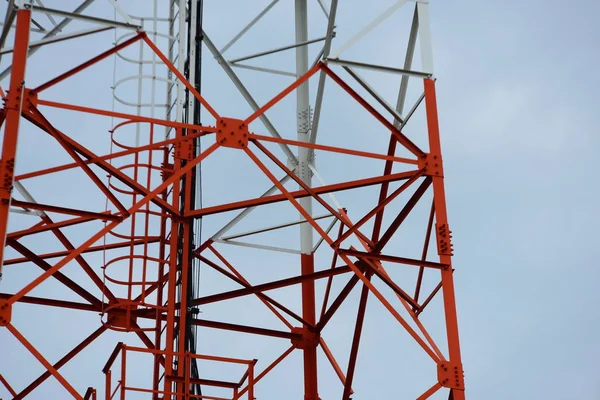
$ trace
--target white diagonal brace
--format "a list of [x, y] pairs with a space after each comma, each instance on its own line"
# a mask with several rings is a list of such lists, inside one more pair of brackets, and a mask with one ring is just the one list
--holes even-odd
[[[204, 30], [202, 31], [203, 37], [203, 41], [204, 43], [228, 76], [253, 110], [256, 111], [260, 108], [258, 104], [233, 70], [229, 64], [223, 57], [222, 53], [218, 50]], [[258, 117], [272, 136], [281, 139], [281, 135], [277, 131], [268, 118], [263, 113]], [[279, 145], [286, 155], [289, 161], [291, 161], [294, 166], [298, 163], [297, 158], [286, 144], [280, 143]]]
[[[254, 210], [257, 206], [246, 208], [237, 215], [228, 223], [211, 237], [212, 241], [219, 239], [227, 232], [243, 219]], [[267, 191], [263, 193], [260, 197], [265, 197], [270, 195], [277, 190], [277, 186], [273, 184]], [[279, 184], [283, 185], [290, 179], [290, 175], [286, 174], [283, 178], [279, 180]]]
[[[309, 143], [315, 143], [316, 141], [324, 92], [326, 79], [326, 75], [324, 71], [321, 71], [319, 77], [313, 118], [309, 140]], [[326, 36], [326, 40], [322, 51], [320, 55], [325, 59], [329, 56], [332, 40], [334, 36], [335, 20], [337, 12], [338, 0], [332, 0], [330, 9], [329, 18]], [[314, 149], [309, 149], [309, 158], [314, 164]]]
[[223, 54], [235, 43], [253, 26], [276, 4], [280, 0], [274, 0], [270, 3], [249, 23], [228, 43], [220, 50], [220, 53]]
[[382, 22], [393, 14], [405, 4], [408, 0], [399, 0], [368, 24], [360, 31], [352, 37], [335, 51], [332, 54], [331, 58], [337, 58], [346, 50], [358, 41], [376, 27]]

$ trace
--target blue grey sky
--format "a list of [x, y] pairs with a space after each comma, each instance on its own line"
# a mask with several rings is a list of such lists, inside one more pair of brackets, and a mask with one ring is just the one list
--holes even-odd
[[[600, 167], [596, 150], [600, 144], [595, 123], [600, 79], [594, 68], [600, 60], [600, 5], [594, 1], [430, 1], [430, 9], [449, 219], [455, 242], [455, 281], [462, 351], [468, 399], [550, 399], [555, 400], [600, 399], [597, 361], [600, 355], [598, 296], [600, 247], [595, 241], [600, 220], [594, 210], [599, 189], [594, 171]], [[435, 382], [435, 366], [374, 298], [370, 299], [354, 389], [356, 399], [415, 398]], [[15, 307], [14, 324], [52, 363], [98, 326], [97, 314], [22, 305]], [[385, 130], [329, 81], [319, 139], [323, 143], [383, 152], [388, 144]], [[204, 201], [209, 205], [260, 194], [270, 183], [236, 152], [224, 150], [204, 163]], [[32, 57], [26, 81], [38, 84], [109, 47], [113, 33], [48, 46]], [[410, 4], [347, 52], [348, 56], [376, 63], [401, 66], [412, 8]], [[289, 346], [289, 342], [249, 338], [207, 329], [201, 331], [200, 352], [259, 359], [259, 370]], [[112, 59], [48, 92], [47, 99], [111, 108]], [[230, 49], [231, 58], [293, 41], [293, 3], [283, 0], [242, 40]], [[297, 275], [297, 256], [223, 247], [224, 253], [253, 283]], [[107, 333], [61, 370], [81, 393], [89, 386], [102, 387], [101, 368], [117, 340], [140, 345], [136, 337]], [[80, 173], [57, 181], [33, 181], [27, 187], [39, 201], [104, 210], [104, 201]], [[206, 32], [220, 48], [269, 1], [242, 2], [229, 0], [220, 2], [206, 1]], [[220, 113], [241, 119], [251, 111], [205, 48], [203, 93]], [[101, 153], [108, 152], [109, 119], [49, 110], [48, 115], [63, 131]], [[44, 370], [5, 330], [0, 329], [0, 372], [20, 390]], [[68, 161], [57, 145], [27, 123], [22, 129], [17, 169], [23, 172]], [[258, 399], [301, 399], [301, 354], [296, 352], [257, 387]], [[255, 299], [244, 299], [204, 308], [202, 318], [283, 328]], [[394, 1], [341, 1], [334, 49]], [[359, 290], [355, 290], [323, 335], [345, 369]], [[328, 182], [375, 175], [382, 170], [382, 162], [350, 163], [348, 159], [317, 153], [317, 165]], [[425, 229], [427, 206], [420, 208], [390, 245], [399, 254], [418, 258]], [[290, 83], [291, 79], [242, 70], [238, 73], [261, 105]], [[240, 226], [239, 231], [297, 218], [291, 206], [283, 204], [268, 210], [259, 210]], [[18, 265], [5, 268], [0, 292], [11, 293], [40, 273], [32, 266]], [[365, 190], [358, 195], [340, 193], [338, 198], [355, 221], [373, 206], [377, 191]], [[292, 96], [268, 113], [284, 137], [296, 137]], [[341, 385], [321, 354], [319, 364], [322, 400], [341, 397]], [[394, 102], [400, 80], [394, 76], [363, 73], [390, 104]], [[441, 303], [434, 301], [422, 318], [438, 343], [444, 344]], [[208, 270], [203, 271], [202, 291], [206, 294], [237, 288]], [[310, 3], [309, 38], [324, 35], [325, 23], [315, 0]], [[69, 396], [52, 378], [29, 396], [33, 399]], [[48, 281], [32, 294], [78, 300], [56, 283]], [[419, 144], [425, 143], [423, 115], [417, 113], [405, 133]], [[297, 229], [265, 237], [271, 244], [297, 247]], [[272, 296], [299, 312], [298, 289], [274, 291]], [[270, 67], [293, 70], [293, 52], [264, 59]], [[56, 248], [57, 242], [48, 235], [22, 241], [41, 252]], [[206, 239], [234, 214], [205, 219], [203, 234]], [[87, 13], [112, 19], [109, 3], [98, 0]], [[146, 383], [147, 364], [140, 357], [131, 378]], [[92, 290], [77, 266], [69, 264], [63, 271]], [[410, 286], [416, 275], [411, 271], [394, 271], [394, 277]], [[10, 226], [16, 230], [31, 225], [31, 219], [14, 217]], [[148, 10], [148, 2], [138, 1], [127, 4], [135, 14]], [[317, 256], [318, 268], [327, 268], [329, 253], [321, 249]], [[410, 87], [408, 105], [421, 93], [417, 80]], [[102, 228], [99, 224], [88, 231], [68, 230], [74, 239]], [[85, 258], [100, 272], [101, 255], [91, 255]], [[234, 373], [216, 366], [205, 366], [208, 373]], [[240, 192], [227, 192], [225, 184], [236, 184]], [[432, 274], [425, 283], [429, 289], [438, 282]], [[63, 2], [46, 0], [48, 6], [63, 6]], [[267, 133], [262, 125], [255, 123], [254, 131]], [[345, 281], [341, 279], [334, 284], [338, 291]], [[119, 64], [122, 77], [130, 72]], [[68, 32], [83, 27], [73, 23]], [[10, 398], [1, 387], [0, 398]], [[446, 399], [441, 392], [431, 399]], [[319, 46], [309, 48], [314, 57]], [[133, 95], [125, 86], [123, 96]], [[11, 61], [5, 55], [2, 67]]]

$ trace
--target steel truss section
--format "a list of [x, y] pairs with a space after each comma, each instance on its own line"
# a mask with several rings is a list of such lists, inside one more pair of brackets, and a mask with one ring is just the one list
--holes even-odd
[[[445, 390], [449, 399], [466, 399], [455, 302], [452, 236], [449, 228], [427, 1], [416, 1], [406, 54], [401, 68], [339, 57], [411, 1], [399, 0], [341, 45], [333, 47], [338, 1], [315, 1], [327, 20], [326, 32], [308, 37], [307, 0], [295, 0], [295, 43], [226, 60], [223, 55], [279, 3], [273, 0], [220, 50], [202, 28], [198, 2], [178, 1], [179, 30], [201, 40], [251, 107], [252, 113], [244, 118], [220, 114], [199, 89], [198, 45], [190, 42], [191, 63], [187, 64], [185, 43], [171, 32], [170, 54], [165, 54], [154, 41], [157, 35], [146, 31], [113, 0], [109, 2], [126, 22], [107, 21], [81, 14], [91, 2], [86, 1], [73, 14], [25, 1], [9, 6], [2, 33], [0, 54], [12, 54], [9, 88], [0, 91], [4, 104], [0, 116], [4, 131], [0, 164], [0, 235], [5, 244], [0, 247], [0, 270], [8, 280], [23, 263], [42, 269], [41, 274], [9, 294], [0, 288], [0, 329], [5, 330], [41, 364], [46, 371], [24, 388], [13, 387], [0, 369], [0, 385], [15, 399], [25, 399], [50, 377], [57, 380], [74, 399], [125, 398], [143, 392], [153, 399], [260, 399], [262, 380], [294, 352], [302, 354], [301, 378], [304, 400], [320, 400], [320, 387], [333, 384], [322, 379], [317, 364], [321, 353], [337, 375], [342, 400], [369, 398], [371, 394], [357, 390], [360, 379], [358, 364], [369, 299], [380, 304], [407, 336], [423, 353], [431, 362], [428, 387], [415, 388], [415, 398], [426, 399]], [[165, 118], [59, 102], [46, 97], [47, 90], [136, 45], [168, 69], [169, 98]], [[99, 324], [88, 329], [87, 336], [54, 364], [26, 337], [26, 327], [16, 326], [12, 318], [23, 310], [19, 304], [92, 312], [101, 316]], [[318, 140], [326, 87], [334, 87], [352, 100], [389, 135], [387, 151], [374, 152], [355, 147], [320, 144]], [[73, 39], [115, 28], [131, 30], [131, 34], [91, 59], [38, 86], [28, 87], [25, 72], [31, 50], [59, 41]], [[203, 206], [194, 196], [201, 191], [200, 166], [226, 152], [234, 151], [272, 185], [268, 190], [256, 188], [255, 197]], [[219, 330], [291, 342], [287, 348], [272, 360], [196, 353], [194, 330]], [[25, 189], [30, 179], [53, 181], [58, 173], [81, 172], [108, 206], [101, 210], [39, 202]], [[103, 388], [91, 381], [84, 389], [60, 371], [63, 366], [80, 357], [83, 350], [109, 330], [133, 337], [144, 346], [118, 342], [102, 367]], [[110, 134], [116, 149], [108, 154], [100, 154], [59, 129], [51, 117], [50, 109], [120, 120]], [[54, 140], [71, 160], [63, 165], [23, 172], [16, 165], [20, 124], [25, 120]], [[286, 253], [298, 261], [295, 275], [251, 283], [232, 257], [239, 246]], [[236, 323], [224, 315], [218, 320], [199, 318], [200, 307], [205, 307], [252, 296], [281, 322], [281, 328]], [[314, 159], [315, 153], [381, 163], [382, 172], [371, 176], [327, 182]], [[326, 330], [356, 289], [358, 295], [353, 329], [348, 334], [348, 364], [342, 367], [327, 342]], [[295, 77], [288, 86], [261, 107], [233, 67]], [[425, 236], [419, 259], [401, 254], [390, 244], [420, 203], [426, 203]], [[40, 41], [30, 41], [34, 13], [100, 23], [104, 26], [58, 36], [68, 19], [56, 24]], [[244, 232], [230, 232], [254, 210], [278, 203], [288, 204], [294, 211], [283, 224], [264, 223]], [[296, 138], [282, 135], [266, 115], [288, 96], [296, 96]], [[393, 106], [356, 69], [360, 68], [402, 75], [397, 101]], [[237, 288], [209, 294], [202, 293], [192, 280], [191, 270], [199, 265], [231, 281]], [[296, 69], [293, 73], [237, 63], [284, 51], [296, 51]], [[375, 188], [379, 194], [366, 213], [344, 208], [336, 193], [353, 193], [362, 188]], [[445, 342], [439, 345], [420, 318], [438, 296], [443, 309]], [[300, 230], [300, 246], [296, 249], [259, 241], [261, 235], [293, 228]], [[35, 296], [32, 292], [51, 277], [79, 298], [75, 301]], [[197, 230], [199, 220], [237, 210], [239, 214], [200, 242]], [[146, 387], [131, 385], [132, 355], [146, 357], [153, 370]], [[202, 375], [197, 363], [206, 361], [241, 366], [242, 374], [215, 378]], [[404, 130], [417, 111], [425, 115], [426, 147], [411, 139]], [[55, 237], [62, 247], [42, 252], [25, 244], [25, 240], [46, 234]], [[285, 301], [276, 300], [271, 291], [300, 287], [300, 313]], [[115, 139], [114, 132], [133, 123], [137, 127], [136, 145], [127, 145]], [[332, 259], [329, 268], [317, 268], [314, 253], [327, 247]], [[77, 265], [89, 280], [84, 284], [67, 276], [65, 265]], [[408, 80], [422, 84], [417, 99], [406, 108]], [[395, 271], [402, 268], [413, 270], [418, 278], [411, 284], [395, 278]], [[323, 45], [316, 62], [310, 63], [308, 46]], [[29, 221], [26, 228], [12, 229], [8, 216]], [[424, 277], [436, 276], [434, 289], [425, 293]], [[103, 265], [91, 265], [88, 255], [103, 253]], [[412, 66], [418, 39], [420, 47], [421, 67]], [[210, 118], [202, 124], [194, 111], [202, 108]], [[15, 20], [14, 45], [4, 44]], [[202, 394], [211, 388], [220, 388], [225, 397]], [[309, 82], [316, 83], [315, 102], [311, 103]], [[325, 282], [325, 291], [317, 294], [317, 283]], [[333, 281], [344, 283], [336, 294]], [[268, 132], [261, 132], [256, 122], [261, 121]]]

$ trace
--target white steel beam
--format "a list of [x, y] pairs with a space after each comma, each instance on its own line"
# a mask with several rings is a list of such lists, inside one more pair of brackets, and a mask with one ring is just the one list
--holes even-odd
[[[248, 207], [242, 211], [231, 220], [222, 228], [214, 234], [211, 238], [214, 241], [221, 238], [222, 236], [236, 225], [256, 208], [256, 206], [252, 207]], [[276, 185], [272, 185], [269, 189], [260, 196], [262, 198], [270, 195], [274, 193], [278, 189]], [[290, 175], [285, 175], [281, 180], [280, 178], [279, 183], [283, 185], [290, 179]]]
[[[305, 82], [296, 89], [296, 95], [297, 103], [296, 107], [297, 115], [297, 140], [301, 142], [308, 142], [310, 137], [311, 119], [311, 110], [309, 102], [309, 87], [308, 82]], [[308, 30], [307, 0], [295, 0], [295, 32], [296, 44], [307, 42]], [[308, 148], [298, 146], [298, 176], [304, 184], [311, 187], [310, 153]], [[311, 254], [313, 247], [313, 227], [308, 223], [300, 224], [301, 240], [301, 250], [303, 254]], [[298, 79], [308, 71], [308, 48], [305, 46], [296, 48], [296, 73]], [[306, 197], [298, 200], [300, 204], [308, 214], [312, 216], [312, 197]]]
[[431, 35], [430, 25], [428, 4], [420, 2], [417, 5], [419, 24], [419, 35], [421, 51], [422, 65], [422, 70], [432, 75], [434, 71], [433, 64], [433, 55]]
[[[223, 57], [222, 53], [218, 50], [204, 30], [202, 31], [204, 43], [228, 76], [253, 110], [254, 112], [260, 108], [258, 104], [233, 70], [229, 64]], [[266, 115], [262, 114], [259, 118], [272, 136], [282, 139], [280, 134], [279, 134]], [[288, 158], [288, 159], [294, 166], [297, 165], [297, 158], [286, 144], [281, 143], [280, 146]]]
[[[279, 224], [259, 229], [222, 237], [221, 240], [227, 240], [239, 238], [267, 232], [288, 227], [300, 224], [307, 222], [306, 219], [300, 219], [300, 220]], [[328, 218], [333, 216], [333, 214], [325, 214], [313, 218], [314, 220], [318, 220]]]
[[126, 22], [120, 22], [91, 16], [85, 15], [78, 13], [69, 12], [61, 10], [48, 8], [44, 7], [36, 7], [31, 9], [34, 12], [40, 12], [46, 14], [48, 13], [65, 17], [71, 19], [77, 19], [96, 23], [106, 25], [117, 27], [133, 29], [139, 30], [143, 28], [139, 25]]
[[[43, 46], [49, 44], [71, 39], [85, 36], [113, 29], [115, 28], [111, 26], [104, 26], [97, 28], [89, 29], [71, 33], [59, 36], [52, 37], [36, 41], [30, 43], [30, 49]], [[0, 52], [0, 55], [11, 53], [15, 49], [11, 48], [2, 49]]]
[[299, 250], [282, 247], [274, 246], [263, 245], [245, 242], [236, 241], [219, 239], [220, 240], [215, 240], [216, 243], [220, 243], [244, 247], [253, 248], [264, 250], [274, 251], [295, 254], [302, 254]]
[[[47, 13], [46, 16], [53, 26], [57, 26], [58, 24], [57, 22], [51, 14]], [[45, 7], [45, 5], [42, 0], [36, 0], [37, 4], [41, 7]]]
[[[317, 93], [315, 101], [314, 113], [309, 140], [310, 143], [315, 143], [317, 137], [318, 129], [326, 79], [326, 75], [325, 72], [321, 71], [319, 76], [319, 80], [317, 89]], [[319, 57], [325, 59], [328, 57], [331, 49], [332, 40], [334, 36], [335, 20], [337, 12], [338, 0], [332, 0], [330, 10], [325, 43], [322, 51]], [[313, 165], [315, 164], [314, 155], [314, 149], [309, 149], [309, 159]]]
[[[336, 217], [330, 224], [325, 231], [328, 235], [330, 232], [339, 220]], [[313, 249], [313, 253], [315, 253], [323, 242], [324, 240], [324, 236], [321, 236], [315, 245]]]
[[373, 70], [383, 72], [403, 75], [412, 76], [420, 78], [430, 78], [432, 74], [427, 72], [408, 70], [380, 65], [366, 63], [347, 60], [339, 59], [340, 58], [334, 59], [329, 58], [326, 60], [330, 63], [346, 66]]
[[344, 66], [343, 68], [369, 93], [374, 99], [378, 102], [390, 113], [395, 117], [394, 122], [398, 121], [402, 122], [403, 120], [402, 116], [386, 101], [380, 95], [377, 91], [373, 88], [355, 71], [352, 68]]
[[280, 0], [274, 0], [270, 3], [249, 23], [228, 43], [219, 51], [222, 55], [235, 43], [253, 26], [276, 4]]
[[[55, 36], [59, 33], [72, 21], [72, 17], [66, 17], [57, 25], [41, 39], [46, 39]], [[84, 0], [70, 15], [78, 15], [86, 9], [90, 5], [95, 1], [93, 0]], [[4, 79], [11, 71], [11, 67], [10, 66], [0, 73], [0, 81]], [[31, 48], [28, 53], [28, 57], [34, 54], [41, 47]]]
[[120, 6], [117, 2], [116, 0], [108, 0], [112, 5], [117, 12], [117, 13], [121, 15], [126, 22], [130, 25], [135, 25], [129, 14], [126, 13]]
[[[418, 35], [419, 24], [416, 4], [415, 7], [409, 37], [403, 69], [407, 70], [411, 70], [413, 61], [416, 42]], [[401, 81], [400, 89], [398, 95], [396, 109], [402, 116], [404, 109], [409, 80], [409, 76], [403, 74]], [[396, 128], [400, 127], [400, 121], [393, 121]], [[407, 123], [404, 120], [402, 124]]]
[[405, 4], [408, 0], [399, 0], [373, 20], [368, 24], [361, 30], [353, 36], [336, 50], [332, 54], [332, 58], [338, 58], [346, 50], [358, 41], [376, 27], [382, 22], [393, 14]]
[[230, 64], [232, 67], [245, 69], [252, 70], [280, 75], [292, 77], [296, 78], [296, 74], [291, 72], [273, 69], [262, 67], [255, 66], [244, 64], [234, 63], [236, 64]]
[[291, 49], [304, 46], [326, 40], [326, 37], [319, 38], [308, 40], [300, 43], [296, 43], [291, 45], [284, 46], [269, 50], [242, 57], [241, 57], [227, 61], [231, 64], [247, 60], [264, 56]]

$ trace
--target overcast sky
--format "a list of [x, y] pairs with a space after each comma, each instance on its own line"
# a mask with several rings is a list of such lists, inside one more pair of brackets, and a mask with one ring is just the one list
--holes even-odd
[[[595, 120], [598, 114], [600, 7], [596, 1], [458, 1], [432, 1], [430, 6], [449, 219], [455, 241], [454, 274], [467, 395], [471, 399], [542, 399], [563, 400], [600, 398], [597, 361], [600, 356], [598, 297], [600, 247], [596, 242], [600, 218], [595, 210], [598, 197], [599, 139]], [[435, 382], [435, 366], [371, 297], [354, 388], [357, 399], [414, 398]], [[92, 313], [50, 310], [24, 305], [15, 308], [14, 324], [53, 363], [98, 326], [98, 316]], [[384, 129], [329, 82], [319, 140], [325, 143], [383, 152], [388, 144]], [[204, 198], [207, 205], [259, 195], [270, 183], [236, 153], [225, 150], [205, 164]], [[114, 34], [106, 33], [50, 46], [33, 55], [26, 79], [36, 85], [109, 47]], [[349, 57], [387, 65], [401, 66], [412, 7], [412, 3], [347, 52]], [[110, 109], [113, 64], [112, 60], [48, 92], [48, 98]], [[249, 35], [230, 50], [231, 58], [293, 42], [292, 0], [282, 0]], [[288, 347], [290, 342], [245, 338], [212, 330], [202, 330], [201, 352], [258, 359], [261, 368]], [[243, 2], [230, 0], [221, 2], [206, 1], [206, 32], [220, 48], [269, 1]], [[102, 387], [101, 368], [114, 344], [121, 339], [139, 346], [138, 340], [109, 332], [61, 370], [81, 393], [89, 386]], [[297, 256], [222, 247], [253, 283], [297, 275]], [[87, 193], [83, 175], [54, 182], [32, 182], [28, 187], [39, 201], [103, 210], [104, 198]], [[203, 92], [219, 112], [239, 119], [251, 111], [205, 49]], [[44, 370], [5, 330], [0, 329], [0, 371], [19, 391]], [[59, 127], [100, 154], [108, 152], [109, 119], [47, 111]], [[57, 145], [30, 126], [23, 126], [17, 169], [24, 172], [68, 161]], [[257, 388], [258, 399], [301, 399], [301, 355], [295, 354]], [[339, 45], [393, 1], [341, 1], [335, 42]], [[248, 310], [261, 304], [253, 299], [203, 309], [203, 318], [283, 329], [268, 313]], [[345, 371], [358, 294], [357, 288], [324, 335]], [[382, 163], [356, 164], [317, 153], [317, 165], [329, 183], [379, 173]], [[261, 105], [292, 80], [243, 70], [239, 73]], [[426, 220], [413, 219], [393, 244], [400, 254], [418, 258]], [[0, 292], [12, 293], [40, 272], [32, 266], [6, 266]], [[339, 194], [339, 199], [356, 221], [372, 206], [377, 192], [366, 191], [357, 196]], [[285, 137], [295, 137], [293, 97], [269, 114]], [[341, 386], [324, 358], [319, 361], [322, 400], [340, 398]], [[269, 211], [258, 211], [241, 230], [297, 218], [291, 207], [277, 206], [281, 221]], [[399, 78], [363, 73], [391, 104], [395, 102]], [[326, 22], [314, 1], [310, 2], [309, 38], [323, 36]], [[437, 341], [444, 342], [439, 301], [433, 303], [431, 313], [423, 317]], [[52, 378], [29, 397], [37, 399], [68, 395]], [[204, 294], [237, 288], [206, 270]], [[77, 299], [55, 282], [46, 282], [34, 295]], [[269, 67], [293, 70], [293, 52], [265, 59]], [[272, 236], [267, 239], [280, 246], [297, 246], [297, 230]], [[406, 131], [417, 143], [425, 143], [421, 114]], [[42, 240], [23, 241], [40, 252], [58, 248], [49, 235]], [[113, 15], [108, 2], [98, 0], [87, 13], [109, 18]], [[205, 220], [204, 239], [216, 231], [230, 216]], [[274, 291], [274, 299], [291, 302], [298, 291]], [[12, 229], [29, 226], [32, 219], [11, 219]], [[408, 104], [421, 94], [418, 82], [410, 88]], [[319, 268], [327, 268], [329, 253], [318, 253]], [[69, 264], [64, 272], [84, 279], [77, 267]], [[90, 255], [87, 259], [100, 272], [101, 257]], [[138, 3], [133, 13], [141, 14], [149, 4]], [[226, 184], [236, 184], [241, 193], [227, 192]], [[47, 6], [62, 6], [62, 2], [46, 0]], [[318, 44], [309, 50], [314, 57], [319, 50]], [[252, 129], [266, 134], [260, 123]], [[135, 377], [144, 372], [141, 360]], [[0, 398], [11, 398], [2, 387]], [[2, 68], [11, 60], [4, 55]], [[80, 29], [75, 23], [67, 31]], [[133, 93], [124, 87], [123, 96]]]

